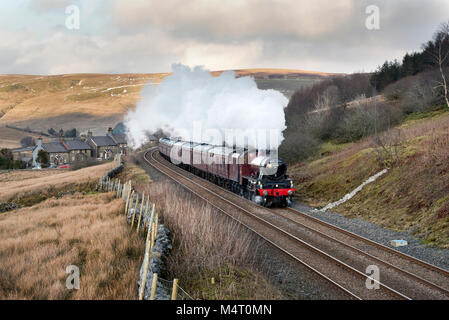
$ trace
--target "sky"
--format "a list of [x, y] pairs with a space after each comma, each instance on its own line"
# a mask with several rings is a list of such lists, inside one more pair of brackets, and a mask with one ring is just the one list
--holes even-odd
[[[441, 22], [449, 21], [449, 0], [212, 0], [16, 0], [0, 2], [0, 74], [127, 73], [142, 73], [169, 72], [173, 63], [181, 63], [191, 67], [200, 65], [210, 70], [249, 68], [281, 68], [344, 73], [373, 71], [386, 60], [399, 59], [407, 52], [418, 51], [423, 43], [429, 41]], [[378, 10], [379, 24], [374, 28], [367, 28], [366, 22], [373, 22], [373, 11], [367, 12], [367, 6], [375, 6]], [[79, 29], [75, 23], [74, 11], [66, 11], [69, 6], [79, 9]]]

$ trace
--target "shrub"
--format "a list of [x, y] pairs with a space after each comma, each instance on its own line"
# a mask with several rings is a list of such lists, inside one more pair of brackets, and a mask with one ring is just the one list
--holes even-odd
[[398, 123], [402, 117], [401, 109], [385, 103], [367, 102], [363, 102], [352, 108], [345, 111], [341, 121], [338, 125], [333, 137], [336, 141], [343, 143], [356, 141], [362, 138], [385, 130]]
[[43, 167], [48, 167], [49, 165], [49, 156], [48, 152], [42, 149], [38, 151], [37, 160], [41, 165]]

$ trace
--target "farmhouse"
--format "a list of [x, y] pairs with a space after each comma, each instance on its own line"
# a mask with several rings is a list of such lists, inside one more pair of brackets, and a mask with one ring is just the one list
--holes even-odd
[[62, 143], [65, 148], [69, 151], [69, 160], [70, 162], [81, 161], [85, 161], [92, 157], [92, 149], [88, 143], [86, 143], [86, 141], [81, 138], [82, 139], [66, 140], [62, 142]]
[[42, 138], [38, 138], [37, 146], [33, 149], [33, 166], [37, 165], [36, 159], [40, 150], [45, 150], [49, 155], [49, 159], [50, 163], [54, 163], [56, 165], [64, 164], [69, 162], [69, 150], [65, 148], [63, 144], [58, 141], [54, 141], [46, 143], [42, 143]]
[[91, 131], [89, 129], [87, 137], [83, 135], [80, 137], [72, 139], [65, 139], [62, 133], [57, 141], [53, 141], [48, 143], [43, 143], [40, 137], [37, 144], [32, 151], [32, 159], [33, 167], [37, 165], [36, 159], [40, 150], [45, 150], [49, 155], [50, 164], [60, 165], [62, 164], [86, 161], [92, 158], [99, 158], [107, 160], [111, 159], [117, 154], [127, 154], [127, 143], [125, 135], [113, 134], [112, 129], [110, 127], [106, 136], [93, 136]]
[[88, 144], [92, 147], [93, 151], [92, 156], [96, 158], [109, 159], [117, 153], [118, 149], [117, 145], [111, 137], [107, 135], [105, 136], [92, 136], [92, 134], [89, 130], [87, 140]]

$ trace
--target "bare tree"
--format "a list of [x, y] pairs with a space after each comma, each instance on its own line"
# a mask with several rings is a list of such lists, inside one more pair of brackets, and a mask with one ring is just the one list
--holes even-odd
[[447, 85], [447, 81], [445, 73], [445, 65], [447, 60], [449, 56], [449, 23], [442, 23], [439, 30], [435, 33], [434, 38], [435, 46], [434, 50], [429, 52], [437, 65], [441, 76], [441, 81], [436, 81], [438, 85], [433, 88], [435, 89], [442, 89], [446, 105], [449, 109], [448, 89]]
[[380, 165], [387, 168], [393, 166], [399, 162], [401, 152], [404, 148], [402, 143], [404, 139], [401, 135], [401, 130], [395, 130], [389, 129], [384, 132], [380, 134], [375, 134], [372, 138], [372, 142], [374, 143], [376, 159]]

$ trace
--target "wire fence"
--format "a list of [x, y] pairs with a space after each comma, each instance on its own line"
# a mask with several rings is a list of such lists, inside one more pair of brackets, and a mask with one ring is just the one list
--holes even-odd
[[[131, 180], [125, 183], [121, 183], [119, 179], [113, 179], [109, 173], [98, 181], [97, 190], [101, 192], [114, 192], [115, 198], [122, 198], [125, 203], [124, 213], [131, 228], [146, 235], [146, 243], [143, 264], [143, 274], [139, 288], [138, 299], [143, 300], [148, 294], [145, 295], [146, 288], [150, 288], [149, 300], [154, 300], [156, 296], [156, 292], [159, 288], [165, 292], [165, 295], [158, 295], [158, 297], [165, 296], [169, 297], [173, 300], [194, 300], [186, 291], [179, 286], [178, 279], [168, 280], [158, 277], [158, 273], [152, 271], [150, 265], [151, 255], [154, 251], [158, 233], [158, 225], [159, 221], [158, 214], [155, 210], [155, 204], [149, 201], [149, 195], [141, 194], [137, 193], [132, 186]], [[148, 278], [153, 280], [149, 287]]]

